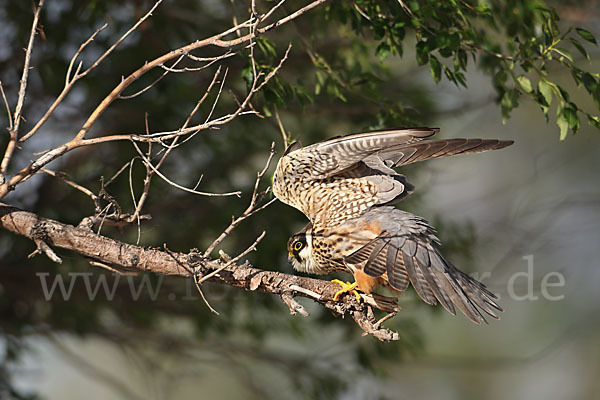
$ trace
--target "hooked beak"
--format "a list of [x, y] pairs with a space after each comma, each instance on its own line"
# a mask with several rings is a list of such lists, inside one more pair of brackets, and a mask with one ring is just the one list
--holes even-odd
[[293, 264], [292, 263], [294, 259], [294, 257], [293, 253], [289, 252], [288, 253], [288, 257], [287, 259], [289, 264]]

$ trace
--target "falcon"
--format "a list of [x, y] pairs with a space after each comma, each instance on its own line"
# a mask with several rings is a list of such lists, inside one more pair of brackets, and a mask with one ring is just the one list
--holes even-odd
[[500, 149], [511, 145], [513, 141], [489, 139], [451, 139], [425, 140], [438, 132], [438, 128], [408, 128], [360, 133], [335, 138], [304, 147], [298, 142], [292, 143], [278, 162], [273, 179], [273, 192], [278, 199], [304, 213], [310, 221], [301, 231], [290, 237], [288, 244], [289, 260], [297, 271], [316, 274], [327, 274], [335, 272], [350, 272], [354, 277], [355, 283], [333, 280], [343, 287], [334, 297], [336, 301], [345, 293], [352, 292], [360, 299], [357, 289], [368, 294], [381, 284], [402, 295], [410, 283], [422, 300], [431, 305], [439, 303], [454, 316], [457, 308], [475, 323], [486, 323], [485, 314], [498, 319], [498, 313], [503, 311], [495, 301], [497, 297], [482, 284], [456, 268], [439, 250], [440, 242], [433, 227], [424, 219], [391, 206], [414, 191], [414, 186], [392, 168], [425, 160], [453, 155], [474, 153]]

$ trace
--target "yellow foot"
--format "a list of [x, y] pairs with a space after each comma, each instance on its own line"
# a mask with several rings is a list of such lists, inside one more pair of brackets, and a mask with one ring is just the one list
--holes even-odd
[[340, 295], [344, 293], [351, 292], [355, 295], [358, 301], [360, 301], [361, 297], [358, 291], [356, 290], [357, 284], [356, 282], [352, 283], [348, 282], [344, 282], [338, 279], [335, 279], [330, 282], [335, 283], [336, 283], [343, 287], [342, 288], [342, 289], [335, 293], [334, 297], [333, 298], [334, 301], [338, 301]]

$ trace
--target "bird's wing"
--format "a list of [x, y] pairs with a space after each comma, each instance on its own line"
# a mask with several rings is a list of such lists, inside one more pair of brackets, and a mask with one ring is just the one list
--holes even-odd
[[437, 248], [439, 242], [430, 226], [423, 219], [388, 206], [365, 214], [367, 218], [375, 217], [382, 225], [387, 225], [387, 229], [376, 238], [345, 258], [346, 264], [362, 265], [366, 274], [375, 277], [386, 275], [389, 285], [399, 292], [405, 291], [410, 281], [419, 296], [428, 304], [436, 304], [440, 302], [445, 309], [455, 315], [455, 305], [470, 319], [477, 323], [486, 322], [482, 311], [496, 319], [502, 310], [495, 301], [497, 297], [482, 284], [459, 270], [443, 257]]
[[408, 129], [387, 130], [353, 134], [332, 139], [302, 148], [297, 142], [289, 146], [286, 154], [299, 150], [311, 158], [310, 162], [311, 178], [316, 179], [324, 179], [356, 167], [361, 160], [366, 162], [378, 159], [383, 161], [387, 167], [395, 167], [429, 159], [461, 154], [476, 153], [499, 149], [512, 145], [513, 141], [490, 139], [465, 139], [461, 138], [432, 140], [423, 140], [439, 132], [438, 128], [406, 128]]
[[500, 149], [511, 145], [515, 142], [508, 140], [486, 139], [474, 139], [455, 138], [451, 139], [445, 139], [425, 141], [403, 145], [386, 149], [376, 155], [384, 160], [391, 167], [396, 167], [430, 159], [461, 154], [468, 154]]
[[310, 162], [311, 176], [315, 179], [324, 179], [335, 175], [353, 166], [363, 159], [388, 149], [420, 141], [437, 133], [440, 129], [432, 128], [409, 128], [403, 129], [376, 131], [349, 135], [335, 138], [308, 146], [301, 149], [301, 153], [311, 158]]

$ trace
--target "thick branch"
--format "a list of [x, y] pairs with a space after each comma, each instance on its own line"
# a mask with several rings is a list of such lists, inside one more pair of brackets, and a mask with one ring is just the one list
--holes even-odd
[[293, 312], [302, 312], [295, 301], [290, 300], [294, 296], [309, 297], [339, 315], [349, 314], [365, 331], [381, 340], [398, 340], [397, 333], [378, 327], [370, 316], [370, 307], [375, 307], [387, 312], [394, 312], [399, 309], [394, 300], [381, 296], [364, 296], [364, 301], [357, 301], [353, 295], [347, 295], [334, 302], [333, 297], [340, 288], [337, 284], [322, 280], [254, 268], [246, 263], [242, 265], [229, 264], [220, 260], [207, 258], [197, 252], [177, 253], [166, 250], [150, 249], [125, 243], [97, 234], [90, 230], [62, 223], [0, 203], [0, 226], [9, 231], [27, 237], [35, 242], [72, 251], [102, 263], [112, 265], [120, 269], [190, 277], [195, 273], [201, 276], [205, 276], [218, 269], [222, 269], [219, 273], [211, 277], [211, 281], [252, 291], [256, 290], [280, 296]]

